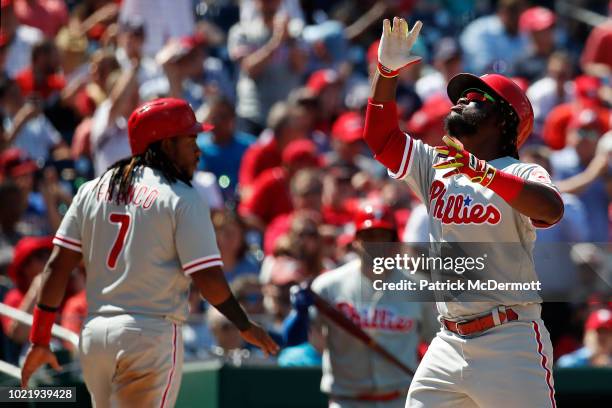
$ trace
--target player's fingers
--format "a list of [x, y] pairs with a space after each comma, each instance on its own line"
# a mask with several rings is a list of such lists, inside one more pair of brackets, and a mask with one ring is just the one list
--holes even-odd
[[384, 19], [383, 22], [383, 35], [387, 37], [391, 34], [391, 23], [389, 19]]
[[464, 147], [462, 143], [458, 140], [450, 136], [446, 135], [444, 137], [443, 135], [443, 140], [447, 145], [452, 147], [459, 151], [464, 149]]
[[392, 32], [395, 36], [399, 31], [399, 18], [397, 17], [394, 17], [393, 19]]
[[422, 27], [422, 22], [418, 20], [410, 31], [411, 32], [407, 33], [407, 37], [408, 47], [412, 48], [418, 37], [420, 31]]
[[400, 18], [400, 23], [399, 21], [400, 27], [400, 34], [403, 39], [407, 38], [408, 32], [408, 25], [405, 19], [404, 18]]
[[431, 166], [435, 169], [441, 169], [458, 168], [463, 166], [463, 164], [461, 163], [455, 162], [454, 160], [450, 160]]
[[448, 178], [452, 176], [460, 174], [459, 170], [456, 169], [448, 172], [443, 175], [443, 178]]
[[24, 366], [22, 370], [21, 377], [21, 387], [23, 388], [27, 388], [28, 386], [29, 380], [31, 376], [32, 372], [28, 367]]

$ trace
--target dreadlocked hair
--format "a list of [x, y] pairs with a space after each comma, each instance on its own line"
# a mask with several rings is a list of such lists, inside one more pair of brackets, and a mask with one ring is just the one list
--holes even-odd
[[[150, 145], [144, 153], [120, 160], [116, 162], [107, 169], [111, 174], [108, 184], [107, 197], [111, 197], [117, 204], [127, 203], [129, 199], [136, 176], [140, 174], [145, 166], [159, 171], [166, 180], [171, 184], [179, 180], [192, 187], [189, 178], [180, 171], [161, 149], [161, 140]], [[102, 176], [98, 182], [98, 186], [104, 178]]]
[[502, 138], [502, 143], [501, 150], [502, 156], [510, 156], [519, 159], [517, 144], [518, 135], [517, 128], [518, 130], [519, 119], [514, 110], [508, 105], [502, 101], [500, 104], [500, 110], [503, 120], [503, 124], [501, 128]]

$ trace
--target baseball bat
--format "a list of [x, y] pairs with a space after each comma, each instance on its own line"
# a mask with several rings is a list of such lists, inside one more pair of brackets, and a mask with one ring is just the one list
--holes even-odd
[[394, 365], [410, 376], [414, 376], [414, 371], [389, 352], [371, 337], [366, 332], [328, 302], [316, 293], [309, 287], [308, 289], [312, 295], [314, 304], [320, 312], [360, 341]]

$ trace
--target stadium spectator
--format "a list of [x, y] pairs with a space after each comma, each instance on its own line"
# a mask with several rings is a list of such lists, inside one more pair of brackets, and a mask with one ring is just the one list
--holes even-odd
[[263, 129], [268, 112], [275, 103], [284, 100], [289, 94], [291, 90], [299, 85], [300, 76], [306, 67], [306, 55], [300, 40], [289, 28], [289, 17], [280, 13], [280, 0], [255, 0], [256, 6], [261, 16], [247, 22], [240, 22], [230, 29], [228, 40], [228, 51], [231, 58], [240, 68], [237, 86], [237, 114], [239, 118], [239, 128], [247, 133], [258, 134]]
[[127, 131], [127, 119], [131, 113], [139, 105], [138, 83], [137, 76], [139, 68], [139, 60], [134, 60], [132, 66], [114, 77], [114, 84], [106, 99], [100, 104], [93, 115], [91, 129], [91, 149], [93, 156], [93, 162], [96, 176], [100, 175], [109, 167], [117, 161], [131, 155]]
[[141, 92], [144, 99], [152, 99], [153, 96], [166, 95], [185, 99], [194, 106], [200, 106], [210, 98], [220, 96], [233, 100], [234, 92], [228, 76], [220, 60], [206, 55], [205, 51], [206, 39], [199, 32], [193, 35], [172, 40], [156, 55], [156, 62], [164, 69], [165, 77], [154, 79], [142, 85]]
[[443, 95], [442, 96], [446, 97], [446, 85], [451, 78], [462, 71], [463, 65], [462, 51], [457, 39], [450, 37], [445, 37], [436, 42], [433, 55], [433, 70], [429, 73], [424, 75], [415, 82], [415, 90], [422, 101], [426, 102], [430, 97]]
[[[15, 247], [13, 260], [8, 270], [8, 274], [15, 286], [4, 297], [3, 302], [9, 306], [31, 313], [34, 309], [41, 280], [37, 278], [42, 271], [51, 252], [53, 246], [50, 237], [43, 237], [39, 238], [29, 237], [25, 237], [19, 241]], [[29, 332], [29, 326], [13, 320], [3, 315], [0, 320], [5, 334], [17, 344], [26, 344]]]
[[259, 323], [266, 324], [261, 319], [265, 319], [263, 300], [262, 287], [257, 274], [245, 274], [235, 279], [230, 286], [237, 299], [241, 305], [249, 315], [254, 317]]
[[362, 138], [364, 123], [364, 118], [360, 113], [352, 112], [346, 112], [339, 116], [334, 123], [331, 130], [332, 142], [332, 151], [325, 156], [325, 162], [327, 166], [342, 167], [354, 167], [369, 174], [379, 175], [384, 174], [384, 169], [373, 159], [362, 154], [365, 148]]
[[544, 76], [546, 72], [549, 58], [556, 48], [555, 39], [555, 29], [556, 17], [554, 13], [548, 9], [543, 7], [531, 7], [522, 13], [519, 20], [519, 30], [523, 33], [529, 36], [530, 42], [528, 52], [516, 61], [512, 70], [513, 75], [526, 79], [531, 82]]
[[194, 31], [195, 25], [195, 17], [193, 12], [191, 0], [177, 0], [170, 2], [162, 0], [122, 0], [119, 18], [120, 22], [131, 18], [138, 18], [142, 20], [146, 34], [143, 49], [145, 55], [152, 57], [160, 50], [169, 39], [178, 38], [191, 35]]
[[59, 133], [43, 113], [41, 101], [36, 99], [26, 100], [22, 95], [16, 82], [5, 77], [0, 79], [0, 106], [6, 114], [3, 125], [4, 131], [4, 145], [13, 146], [20, 149], [42, 165], [49, 159], [53, 150], [67, 147]]
[[528, 43], [527, 38], [519, 34], [519, 18], [525, 7], [525, 0], [499, 0], [496, 14], [481, 17], [471, 22], [463, 31], [460, 38], [460, 42], [465, 54], [465, 62], [467, 71], [478, 75], [488, 72], [496, 72], [504, 74], [508, 74], [518, 59], [527, 53]]
[[253, 182], [263, 171], [280, 165], [282, 161], [281, 155], [286, 146], [293, 141], [306, 138], [308, 129], [308, 113], [305, 108], [278, 102], [271, 110], [268, 119], [268, 128], [260, 137], [257, 143], [250, 146], [244, 153], [239, 172], [239, 180], [241, 199], [246, 201], [251, 193]]
[[316, 147], [313, 142], [304, 139], [291, 142], [284, 150], [282, 156], [282, 166], [269, 169], [263, 172], [254, 182], [252, 194], [240, 204], [239, 211], [246, 224], [263, 232], [268, 224], [277, 216], [291, 212], [293, 208], [289, 187], [292, 178], [300, 169], [312, 167], [319, 167], [321, 163], [316, 151]]
[[605, 308], [593, 311], [589, 316], [585, 324], [584, 343], [583, 347], [569, 354], [562, 356], [557, 362], [557, 366], [561, 368], [568, 367], [612, 367], [612, 313], [609, 309]]
[[43, 40], [32, 47], [30, 64], [15, 75], [15, 79], [24, 97], [30, 97], [49, 102], [51, 97], [55, 96], [65, 87], [65, 79], [61, 73], [60, 54], [55, 44], [50, 40]]
[[588, 74], [604, 78], [609, 77], [612, 72], [612, 57], [610, 51], [612, 47], [612, 22], [608, 19], [591, 31], [585, 45], [581, 58], [581, 65], [583, 70]]
[[0, 47], [5, 54], [4, 58], [4, 62], [0, 69], [4, 73], [13, 78], [16, 74], [24, 69], [30, 64], [32, 47], [43, 39], [43, 33], [36, 28], [20, 24], [15, 14], [13, 0], [2, 0], [0, 4], [1, 9], [0, 18]]
[[543, 136], [542, 134], [545, 120], [553, 109], [558, 105], [571, 102], [574, 95], [574, 85], [571, 80], [572, 76], [572, 62], [569, 54], [561, 51], [556, 51], [548, 59], [547, 71], [545, 76], [532, 83], [527, 90], [527, 95], [532, 105], [534, 113], [534, 128], [533, 133], [536, 138], [535, 143], [540, 142]]
[[[583, 172], [596, 156], [596, 149], [598, 141], [605, 131], [595, 111], [591, 109], [584, 109], [573, 116], [568, 126], [567, 147], [551, 155], [551, 162], [553, 173], [560, 181]], [[599, 176], [589, 184], [580, 186], [573, 191], [567, 191], [576, 193], [584, 206], [589, 216], [587, 220], [589, 228], [588, 240], [592, 242], [606, 242], [608, 238], [608, 208], [610, 199], [605, 188], [603, 176]], [[602, 171], [608, 171], [607, 166]]]
[[236, 198], [239, 171], [243, 156], [247, 150], [255, 141], [255, 137], [236, 129], [236, 120], [234, 106], [229, 100], [221, 97], [210, 99], [207, 106], [207, 111], [204, 116], [205, 122], [215, 126], [211, 131], [203, 133], [198, 136], [197, 143], [201, 153], [198, 169], [210, 171], [218, 178], [225, 201], [230, 201]]
[[15, 14], [20, 23], [29, 26], [34, 27], [42, 31], [47, 38], [53, 38], [57, 34], [61, 27], [67, 24], [68, 20], [68, 10], [65, 1], [59, 0], [13, 0]]
[[351, 185], [352, 176], [357, 172], [357, 169], [350, 167], [331, 167], [326, 170], [323, 178], [322, 209], [323, 219], [325, 223], [340, 227], [345, 225], [351, 222], [353, 215], [351, 206], [352, 202], [351, 199], [355, 198], [356, 194]]
[[161, 68], [152, 57], [145, 55], [143, 50], [146, 34], [143, 20], [137, 16], [126, 16], [126, 18], [120, 21], [118, 25], [117, 45], [115, 53], [116, 60], [123, 71], [130, 70], [133, 60], [140, 60], [137, 78], [139, 84], [144, 84], [148, 81], [158, 77], [162, 75]]
[[341, 111], [342, 97], [342, 84], [341, 79], [336, 71], [329, 69], [315, 71], [311, 74], [308, 79], [305, 86], [316, 101], [317, 107], [314, 124], [314, 129], [329, 135], [334, 120]]
[[213, 224], [217, 237], [217, 241], [224, 265], [224, 270], [227, 281], [231, 283], [235, 279], [243, 275], [255, 274], [259, 274], [260, 264], [249, 252], [249, 248], [245, 239], [247, 228], [239, 216], [226, 210], [213, 214], [212, 219]]
[[322, 174], [319, 170], [307, 168], [297, 171], [290, 184], [290, 193], [293, 206], [293, 211], [289, 213], [280, 215], [274, 218], [266, 228], [264, 239], [264, 253], [267, 255], [273, 252], [277, 241], [280, 237], [289, 232], [293, 218], [298, 213], [304, 210], [312, 211], [321, 214], [322, 198], [322, 185], [321, 178]]

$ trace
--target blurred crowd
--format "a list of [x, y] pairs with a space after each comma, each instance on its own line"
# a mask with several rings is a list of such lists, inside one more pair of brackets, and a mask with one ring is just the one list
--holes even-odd
[[[362, 142], [365, 109], [376, 62], [382, 19], [398, 15], [425, 25], [415, 49], [424, 60], [401, 72], [397, 97], [402, 129], [429, 144], [440, 145], [445, 117], [451, 105], [445, 93], [448, 80], [458, 72], [497, 72], [511, 77], [527, 92], [535, 112], [535, 129], [520, 154], [522, 160], [543, 165], [559, 185], [565, 204], [565, 217], [556, 227], [538, 231], [537, 259], [549, 260], [538, 272], [548, 291], [563, 293], [582, 288], [571, 302], [545, 304], [544, 315], [561, 365], [611, 365], [612, 335], [609, 289], [592, 277], [610, 273], [610, 240], [612, 236], [612, 162], [612, 83], [612, 2], [605, 0], [549, 1], [503, 0], [357, 0], [1, 0], [0, 72], [0, 300], [9, 305], [31, 313], [40, 281], [39, 276], [52, 247], [51, 238], [80, 185], [104, 172], [114, 162], [130, 155], [126, 120], [138, 104], [164, 95], [187, 99], [201, 120], [215, 125], [214, 130], [197, 136], [202, 158], [192, 184], [209, 204], [228, 280], [240, 303], [272, 332], [281, 334], [283, 321], [291, 311], [290, 287], [341, 265], [355, 256], [352, 246], [354, 209], [364, 200], [376, 200], [393, 209], [403, 242], [429, 242], [426, 209], [403, 183], [390, 179]], [[248, 349], [231, 323], [194, 294], [190, 297], [191, 319], [184, 329], [186, 359], [223, 358], [239, 361], [258, 352]], [[75, 270], [62, 307], [61, 325], [77, 333], [87, 310], [84, 288], [86, 269]], [[0, 335], [2, 359], [15, 363], [27, 342], [29, 328], [4, 316]]]

